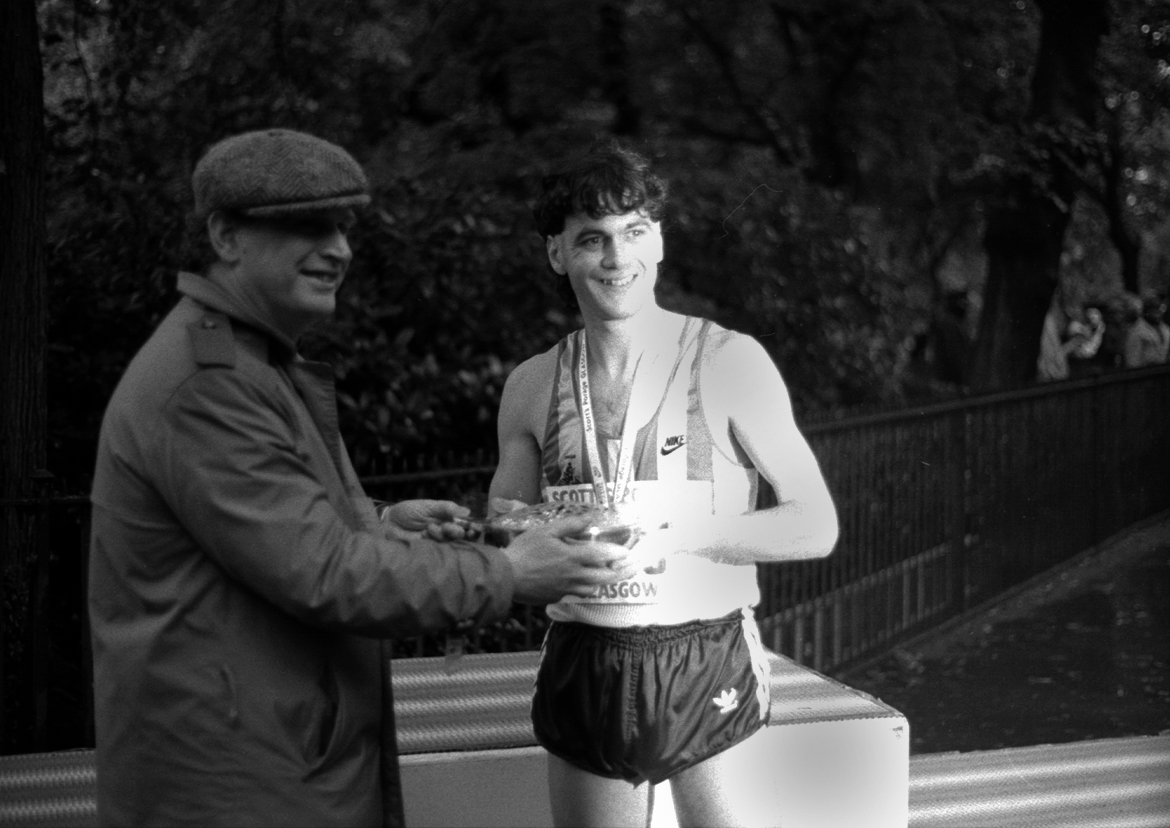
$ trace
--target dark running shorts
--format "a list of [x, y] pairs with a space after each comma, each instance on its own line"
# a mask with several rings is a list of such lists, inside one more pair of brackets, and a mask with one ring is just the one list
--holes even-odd
[[549, 752], [582, 769], [604, 777], [658, 783], [748, 738], [767, 722], [769, 665], [754, 620], [746, 610], [717, 619], [696, 621], [678, 625], [623, 628], [608, 628], [578, 623], [552, 622], [544, 641], [531, 712], [537, 741]]

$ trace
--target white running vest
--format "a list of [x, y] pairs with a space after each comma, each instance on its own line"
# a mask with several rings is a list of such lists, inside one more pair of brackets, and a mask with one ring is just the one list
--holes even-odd
[[[765, 499], [772, 492], [731, 434], [731, 442], [737, 456], [729, 457], [715, 444], [703, 413], [699, 387], [700, 354], [710, 336], [735, 336], [711, 322], [688, 318], [680, 337], [678, 359], [656, 412], [638, 428], [633, 452], [634, 478], [630, 495], [640, 511], [664, 522], [698, 513], [735, 516], [758, 508], [763, 487]], [[665, 568], [656, 567], [616, 585], [603, 586], [590, 598], [569, 597], [547, 608], [550, 619], [613, 627], [674, 624], [719, 617], [759, 602], [756, 566], [718, 563], [691, 555], [680, 555], [667, 559]], [[596, 502], [586, 446], [577, 373], [584, 330], [578, 330], [554, 345], [557, 361], [542, 451], [542, 494], [545, 501], [564, 500]], [[600, 460], [612, 494], [612, 477], [618, 462], [619, 438], [598, 433]]]

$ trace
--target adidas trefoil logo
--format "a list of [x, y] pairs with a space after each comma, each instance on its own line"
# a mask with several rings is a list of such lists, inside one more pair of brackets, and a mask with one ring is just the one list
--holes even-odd
[[712, 703], [716, 705], [719, 709], [721, 714], [727, 714], [738, 708], [739, 701], [738, 696], [738, 691], [734, 688], [723, 691], [719, 696], [712, 699]]

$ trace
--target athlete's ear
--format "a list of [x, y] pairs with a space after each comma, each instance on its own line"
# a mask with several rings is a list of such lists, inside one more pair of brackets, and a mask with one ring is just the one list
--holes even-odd
[[549, 262], [554, 272], [560, 275], [566, 275], [566, 269], [564, 263], [564, 256], [562, 244], [562, 234], [554, 236], [551, 235], [546, 237], [546, 246]]

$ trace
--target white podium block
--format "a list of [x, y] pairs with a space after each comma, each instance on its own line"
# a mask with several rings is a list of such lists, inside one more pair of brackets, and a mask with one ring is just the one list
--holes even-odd
[[[428, 826], [550, 826], [546, 757], [531, 737], [528, 709], [537, 658], [535, 653], [494, 656], [467, 656], [461, 669], [450, 677], [444, 672], [442, 659], [413, 659], [394, 662], [394, 683], [406, 822], [413, 828]], [[752, 777], [753, 807], [765, 823], [795, 828], [904, 828], [908, 824], [909, 724], [900, 713], [876, 699], [774, 654], [771, 660], [771, 705], [769, 726], [754, 738], [753, 755], [760, 757]], [[676, 826], [668, 782], [656, 787], [652, 828]], [[514, 744], [498, 749], [482, 749], [493, 740], [502, 738]]]

